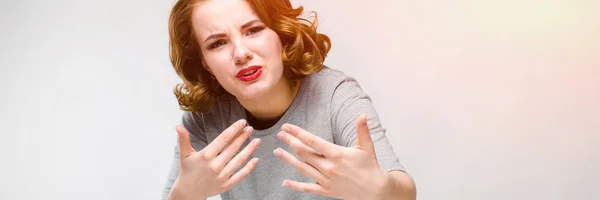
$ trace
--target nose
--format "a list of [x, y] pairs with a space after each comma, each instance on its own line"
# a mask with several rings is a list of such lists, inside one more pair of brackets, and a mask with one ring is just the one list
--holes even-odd
[[242, 43], [244, 42], [237, 40], [239, 41], [235, 42], [235, 48], [233, 54], [234, 63], [240, 65], [238, 64], [243, 64], [247, 62], [253, 58], [253, 53]]

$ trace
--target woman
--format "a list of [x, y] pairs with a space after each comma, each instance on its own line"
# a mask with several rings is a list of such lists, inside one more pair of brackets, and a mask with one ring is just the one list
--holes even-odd
[[184, 114], [182, 124], [176, 128], [179, 138], [172, 167], [162, 198], [177, 200], [184, 199], [202, 199], [219, 194], [225, 199], [415, 199], [415, 187], [411, 178], [405, 173], [385, 135], [385, 131], [369, 98], [361, 89], [356, 81], [339, 71], [323, 66], [323, 62], [331, 46], [328, 36], [316, 32], [316, 15], [313, 22], [298, 18], [303, 8], [292, 9], [289, 0], [179, 0], [172, 10], [169, 24], [171, 59], [175, 70], [184, 82], [174, 90]]

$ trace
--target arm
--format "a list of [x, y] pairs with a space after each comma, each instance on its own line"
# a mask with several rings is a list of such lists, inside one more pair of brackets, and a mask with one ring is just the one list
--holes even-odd
[[389, 175], [388, 179], [387, 184], [385, 184], [386, 189], [384, 189], [384, 196], [383, 194], [384, 199], [416, 200], [416, 188], [415, 184], [413, 180], [409, 175], [404, 172], [400, 171], [392, 171], [388, 173]]
[[[236, 155], [236, 153], [248, 138], [253, 131], [252, 127], [247, 126], [246, 120], [238, 120], [226, 129], [216, 138], [207, 145], [192, 145], [194, 140], [194, 134], [190, 134], [186, 128], [177, 125], [176, 129], [178, 134], [179, 152], [179, 174], [171, 188], [167, 198], [174, 200], [184, 200], [204, 198], [220, 194], [229, 190], [243, 180], [255, 167], [259, 158], [254, 158], [246, 163], [245, 162], [260, 145], [260, 139], [256, 138]], [[195, 138], [206, 138], [202, 135], [196, 135]], [[203, 149], [197, 152], [195, 148]], [[238, 172], [235, 170], [241, 168]]]
[[387, 183], [380, 185], [384, 185], [384, 199], [416, 199], [416, 193], [415, 184], [413, 180], [405, 171], [386, 136], [386, 129], [382, 126], [381, 122], [369, 96], [363, 92], [358, 83], [353, 78], [340, 84], [336, 90], [332, 99], [332, 118], [337, 136], [340, 145], [348, 146], [352, 146], [356, 144], [357, 139], [355, 118], [361, 113], [365, 113], [369, 116], [367, 122], [370, 134], [374, 144], [377, 160], [381, 168], [389, 175], [386, 180], [381, 180]]
[[[361, 91], [356, 82], [348, 81], [338, 86], [339, 92], [333, 95], [332, 104], [332, 123], [334, 131], [334, 144], [295, 125], [286, 123], [282, 127], [282, 131], [278, 133], [278, 138], [282, 140], [292, 148], [302, 160], [300, 160], [290, 153], [280, 148], [275, 150], [274, 154], [292, 166], [305, 175], [316, 181], [316, 183], [304, 183], [291, 180], [283, 180], [283, 186], [293, 190], [341, 199], [414, 199], [414, 184], [404, 172], [388, 172], [395, 170], [404, 171], [384, 133], [385, 131], [380, 124], [369, 98]], [[357, 121], [350, 120], [358, 116]], [[358, 113], [366, 113], [359, 116]]]

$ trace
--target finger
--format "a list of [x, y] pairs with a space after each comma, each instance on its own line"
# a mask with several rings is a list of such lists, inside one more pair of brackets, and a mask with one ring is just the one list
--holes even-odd
[[357, 122], [356, 128], [357, 134], [357, 141], [355, 147], [371, 152], [374, 152], [374, 146], [367, 123], [367, 115], [363, 113], [358, 117]]
[[242, 132], [244, 132], [232, 140], [231, 144], [227, 146], [223, 149], [221, 153], [219, 153], [215, 159], [216, 162], [219, 163], [219, 168], [221, 168], [227, 164], [238, 151], [243, 144], [248, 138], [254, 129], [248, 125]]
[[195, 152], [195, 151], [191, 145], [189, 134], [185, 128], [181, 126], [176, 126], [176, 131], [178, 135], [179, 150], [180, 160], [181, 161], [188, 157], [190, 155]]
[[249, 175], [250, 172], [255, 169], [257, 162], [258, 164], [259, 159], [258, 158], [254, 158], [248, 162], [241, 170], [231, 176], [229, 180], [225, 183], [225, 188], [229, 189], [234, 186], [236, 185]]
[[[326, 181], [326, 177], [314, 167], [309, 164], [305, 162], [301, 161], [294, 156], [288, 152], [280, 148], [276, 148], [273, 153], [278, 157], [293, 167], [299, 172], [318, 182], [322, 182]], [[324, 158], [321, 162], [326, 161]]]
[[[252, 134], [253, 128], [254, 127], [249, 126], [247, 126], [245, 127], [234, 135], [232, 139], [229, 140], [226, 144], [221, 150], [220, 154], [235, 141], [239, 141], [236, 139], [239, 138], [242, 134], [247, 133], [247, 135], [248, 137], [251, 132]], [[246, 136], [246, 138], [242, 140], [242, 144], [247, 138]]]
[[324, 158], [323, 155], [309, 147], [303, 143], [298, 139], [282, 131], [277, 134], [279, 139], [283, 141], [291, 147], [301, 159], [312, 164], [319, 158]]
[[246, 120], [242, 119], [236, 122], [230, 126], [225, 130], [216, 138], [202, 150], [206, 155], [205, 156], [209, 158], [212, 158], [216, 156], [231, 140], [235, 138], [246, 125]]
[[282, 126], [282, 130], [290, 135], [295, 137], [300, 140], [304, 144], [322, 154], [326, 157], [338, 157], [340, 153], [338, 146], [327, 141], [301, 128], [291, 124], [285, 124]]
[[259, 138], [255, 139], [251, 142], [238, 154], [230, 161], [229, 160], [225, 161], [225, 166], [221, 172], [221, 175], [224, 176], [228, 177], [235, 172], [235, 170], [241, 167], [244, 163], [259, 146], [261, 141]]
[[329, 195], [328, 195], [326, 190], [321, 186], [317, 184], [311, 183], [306, 183], [289, 180], [284, 180], [282, 184], [284, 187], [297, 191], [325, 196], [331, 196]]

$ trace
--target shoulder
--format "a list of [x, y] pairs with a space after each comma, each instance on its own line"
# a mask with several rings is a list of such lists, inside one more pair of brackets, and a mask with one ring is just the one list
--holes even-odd
[[229, 94], [225, 94], [227, 95], [222, 95], [215, 98], [212, 105], [210, 110], [205, 112], [185, 112], [183, 115], [183, 123], [196, 128], [201, 132], [211, 133], [214, 132], [220, 132], [233, 123], [238, 120], [244, 117], [245, 112], [243, 108], [234, 96]]
[[314, 73], [309, 76], [304, 80], [303, 87], [306, 87], [302, 99], [318, 106], [318, 109], [324, 109], [329, 110], [330, 115], [335, 118], [337, 115], [348, 112], [352, 112], [359, 107], [370, 104], [371, 98], [364, 92], [356, 79], [346, 74], [340, 70], [327, 67], [324, 67], [320, 72]]
[[184, 111], [182, 115], [182, 120], [181, 124], [189, 131], [198, 134], [202, 134], [207, 129], [207, 125], [209, 128], [216, 117], [217, 119], [220, 115], [220, 107], [225, 103], [229, 103], [221, 97], [215, 99], [213, 105], [209, 111], [205, 112]]
[[356, 79], [348, 75], [340, 70], [325, 66], [321, 71], [314, 73], [310, 75], [304, 80], [308, 83], [305, 85], [310, 92], [322, 94], [334, 97], [339, 93], [355, 92], [360, 91], [360, 87]]
[[316, 85], [325, 86], [332, 86], [341, 84], [345, 82], [357, 82], [354, 78], [349, 76], [340, 70], [338, 69], [331, 68], [327, 66], [324, 66], [322, 70], [318, 72], [312, 74], [307, 77], [310, 81], [315, 83]]
[[181, 125], [189, 131], [189, 132], [197, 134], [201, 133], [204, 128], [203, 125], [203, 118], [202, 113], [196, 112], [185, 111], [184, 113], [183, 111]]
[[324, 66], [324, 68], [319, 72], [312, 74], [307, 78], [308, 84], [307, 84], [310, 91], [316, 91], [324, 95], [328, 95], [331, 99], [332, 103], [339, 103], [340, 101], [344, 101], [350, 98], [358, 96], [367, 96], [363, 91], [360, 85], [356, 79], [348, 75], [340, 70]]

